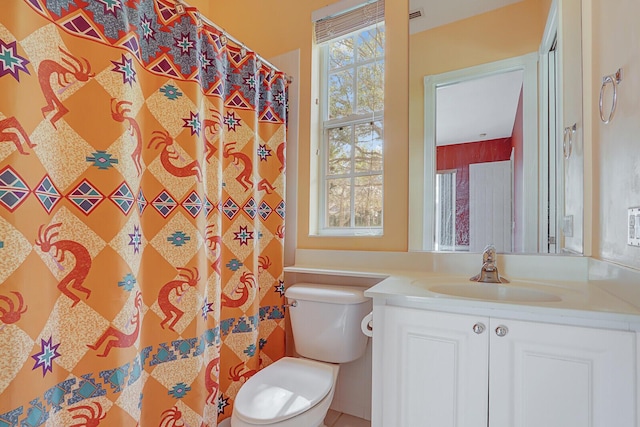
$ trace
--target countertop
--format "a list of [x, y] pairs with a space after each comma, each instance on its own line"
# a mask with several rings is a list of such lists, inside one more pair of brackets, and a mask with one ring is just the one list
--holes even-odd
[[415, 272], [407, 272], [401, 274], [393, 273], [365, 291], [365, 295], [374, 299], [374, 304], [395, 305], [423, 309], [497, 317], [607, 328], [622, 330], [640, 330], [640, 310], [635, 306], [612, 295], [589, 281], [555, 281], [521, 280], [510, 278], [512, 282], [500, 285], [506, 287], [513, 286], [544, 292], [558, 296], [560, 301], [498, 301], [452, 296], [433, 292], [428, 289], [431, 284], [456, 282], [461, 283], [470, 282], [469, 277], [457, 275]]
[[[516, 286], [557, 295], [561, 300], [544, 302], [536, 301], [500, 301], [458, 297], [432, 292], [428, 289], [434, 284], [457, 282], [461, 284], [470, 283], [467, 268], [451, 269], [447, 271], [419, 271], [408, 269], [405, 264], [400, 269], [376, 260], [374, 256], [370, 256], [366, 267], [356, 261], [353, 268], [346, 267], [342, 257], [335, 268], [330, 266], [331, 259], [321, 259], [321, 265], [308, 264], [285, 267], [285, 272], [305, 276], [331, 276], [368, 278], [373, 285], [367, 287], [365, 295], [373, 299], [374, 306], [391, 305], [430, 310], [523, 320], [622, 330], [640, 331], [640, 307], [629, 302], [623, 298], [607, 291], [602, 282], [588, 279], [588, 263], [584, 263], [585, 274], [576, 274], [583, 268], [578, 263], [569, 274], [552, 275], [561, 278], [551, 280], [548, 274], [541, 274], [542, 279], [527, 277], [520, 278], [502, 273], [512, 282], [502, 286]], [[537, 267], [544, 272], [544, 258], [532, 258], [535, 263], [543, 262]], [[578, 280], [567, 280], [575, 276]], [[640, 286], [637, 282], [630, 285]], [[559, 262], [554, 259], [551, 264]]]

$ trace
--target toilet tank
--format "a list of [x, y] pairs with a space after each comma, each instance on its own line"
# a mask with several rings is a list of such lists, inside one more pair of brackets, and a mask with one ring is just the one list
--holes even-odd
[[372, 309], [372, 304], [370, 299], [364, 296], [364, 288], [306, 283], [299, 283], [286, 288], [285, 295], [289, 300], [289, 304], [296, 305], [289, 307], [289, 311], [294, 342], [296, 352], [303, 357], [331, 363], [346, 363], [357, 359], [363, 355], [366, 348], [368, 337], [364, 335], [361, 329], [361, 321]]

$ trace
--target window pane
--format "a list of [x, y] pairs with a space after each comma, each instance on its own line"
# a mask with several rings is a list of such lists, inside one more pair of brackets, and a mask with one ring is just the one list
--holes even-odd
[[340, 40], [329, 42], [329, 69], [334, 69], [339, 68], [353, 64], [354, 60], [354, 41], [353, 37], [349, 37]]
[[384, 61], [378, 61], [376, 62], [358, 67], [358, 82], [357, 95], [358, 113], [369, 113], [383, 110], [384, 96]]
[[385, 40], [384, 26], [378, 29], [372, 28], [359, 34], [357, 38], [357, 45], [358, 61], [361, 62], [382, 57], [384, 54], [384, 46]]
[[355, 227], [378, 227], [382, 226], [382, 175], [372, 175], [374, 176], [356, 177], [355, 182]]
[[356, 125], [355, 163], [355, 172], [382, 171], [383, 167], [383, 146], [382, 121], [375, 121], [375, 122]]
[[455, 223], [456, 215], [456, 172], [448, 172], [446, 173], [436, 173], [435, 204], [436, 204], [435, 213], [435, 250], [456, 251], [455, 235], [456, 231]]
[[350, 196], [351, 190], [350, 179], [329, 179], [327, 182], [327, 225], [330, 227], [350, 227], [351, 213], [351, 200]]
[[329, 106], [328, 104], [329, 119], [341, 118], [352, 114], [352, 107], [354, 99], [354, 75], [352, 69], [334, 73], [329, 75]]
[[329, 129], [328, 173], [329, 175], [344, 174], [350, 173], [351, 169], [351, 152], [352, 148], [351, 137], [351, 127], [342, 127], [340, 128]]

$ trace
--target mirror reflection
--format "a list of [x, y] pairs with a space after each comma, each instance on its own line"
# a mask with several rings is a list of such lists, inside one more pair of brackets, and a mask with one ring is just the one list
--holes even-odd
[[[410, 229], [410, 250], [462, 251], [479, 252], [488, 244], [494, 244], [500, 252], [532, 253], [539, 252], [561, 252], [575, 240], [572, 253], [581, 253], [581, 201], [565, 207], [564, 195], [583, 193], [574, 189], [582, 180], [574, 175], [569, 183], [563, 173], [569, 169], [562, 155], [562, 130], [567, 121], [579, 122], [582, 101], [575, 99], [576, 90], [572, 90], [573, 118], [568, 119], [561, 103], [569, 85], [558, 74], [563, 64], [557, 39], [560, 33], [565, 44], [580, 37], [580, 0], [564, 0], [560, 3], [577, 5], [571, 25], [558, 23], [558, 2], [549, 0], [492, 0], [471, 11], [468, 6], [456, 8], [457, 1], [439, 2], [412, 0], [410, 27]], [[571, 230], [565, 229], [570, 209], [574, 219]], [[581, 48], [573, 46], [572, 57], [581, 58]], [[579, 74], [571, 77], [574, 86], [582, 84]], [[456, 11], [464, 11], [465, 15], [456, 15]]]
[[[522, 103], [523, 69], [499, 73], [436, 87], [436, 120], [435, 143], [436, 147], [435, 212], [435, 250], [480, 252], [489, 241], [500, 252], [511, 252], [517, 247], [522, 246], [522, 237], [514, 223], [514, 202], [521, 196], [514, 184], [514, 175], [522, 170]], [[517, 163], [519, 171], [513, 168]]]

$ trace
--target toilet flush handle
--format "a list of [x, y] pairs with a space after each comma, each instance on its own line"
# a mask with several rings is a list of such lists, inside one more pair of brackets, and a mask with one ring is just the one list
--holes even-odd
[[290, 303], [289, 304], [285, 304], [284, 307], [297, 307], [298, 303], [296, 300], [292, 299], [290, 299]]

